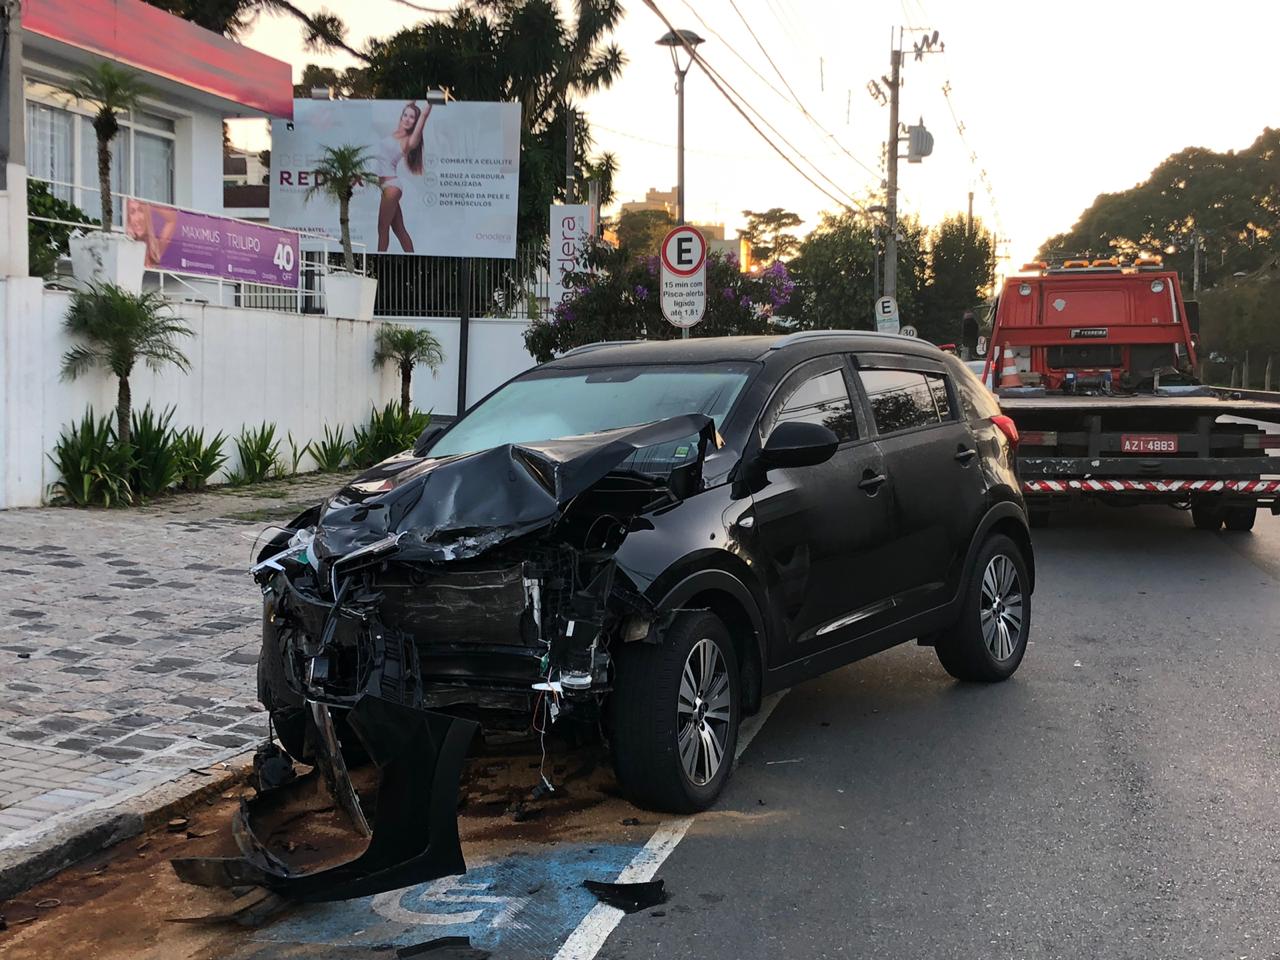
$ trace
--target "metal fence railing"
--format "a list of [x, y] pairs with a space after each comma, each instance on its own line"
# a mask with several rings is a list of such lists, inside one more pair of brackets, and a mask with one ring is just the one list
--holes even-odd
[[472, 317], [501, 317], [530, 320], [545, 316], [550, 296], [547, 248], [543, 245], [532, 245], [519, 249], [515, 259], [499, 259], [377, 254], [369, 256], [370, 274], [379, 280], [374, 312], [377, 317], [392, 318], [459, 317], [465, 311]]

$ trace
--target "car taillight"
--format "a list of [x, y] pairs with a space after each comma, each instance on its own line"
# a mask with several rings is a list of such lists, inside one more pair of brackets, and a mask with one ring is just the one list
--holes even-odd
[[999, 428], [1013, 446], [1017, 446], [1020, 441], [1019, 432], [1013, 419], [1005, 415], [996, 415], [991, 418], [993, 424]]

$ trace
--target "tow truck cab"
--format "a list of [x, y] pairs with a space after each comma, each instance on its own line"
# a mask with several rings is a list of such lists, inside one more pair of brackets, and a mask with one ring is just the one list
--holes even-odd
[[1183, 301], [1176, 273], [1162, 269], [1159, 260], [1150, 257], [1122, 267], [1118, 260], [1066, 261], [1060, 269], [1041, 263], [1026, 264], [1023, 274], [1009, 278], [998, 301], [990, 354], [984, 374], [989, 386], [999, 385], [1011, 354], [1022, 385], [1054, 391], [1105, 389], [1110, 384], [1119, 389], [1149, 389], [1158, 376], [1189, 381], [1196, 361], [1195, 344], [1198, 322], [1196, 303]]

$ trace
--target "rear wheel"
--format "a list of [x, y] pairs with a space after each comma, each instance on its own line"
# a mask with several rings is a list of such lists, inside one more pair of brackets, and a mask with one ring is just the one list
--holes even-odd
[[723, 621], [707, 611], [678, 614], [659, 643], [617, 644], [615, 689], [611, 697], [614, 767], [624, 794], [639, 806], [682, 814], [706, 809], [717, 798], [729, 776], [734, 759], [741, 706], [741, 677], [735, 651]]
[[1247, 532], [1253, 529], [1258, 509], [1252, 506], [1232, 506], [1225, 510], [1223, 516], [1226, 528], [1231, 531]]
[[961, 680], [992, 682], [1005, 680], [1016, 671], [1024, 655], [1030, 626], [1030, 580], [1025, 559], [1019, 546], [1007, 536], [995, 534], [984, 543], [967, 578], [964, 604], [960, 618], [951, 628], [938, 636], [935, 649], [940, 662], [950, 675]]
[[1206, 503], [1192, 505], [1191, 511], [1194, 527], [1199, 530], [1217, 531], [1223, 526], [1223, 512], [1216, 504]]

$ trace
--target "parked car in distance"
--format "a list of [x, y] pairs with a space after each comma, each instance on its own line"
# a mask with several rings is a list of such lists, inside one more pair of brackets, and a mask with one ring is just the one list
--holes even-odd
[[590, 345], [516, 376], [443, 430], [428, 430], [415, 448], [379, 465], [297, 520], [264, 550], [256, 573], [267, 601], [259, 690], [289, 753], [307, 750], [303, 729], [318, 705], [339, 720], [360, 696], [375, 694], [425, 709], [462, 712], [492, 729], [540, 730], [577, 721], [606, 734], [623, 791], [638, 804], [671, 812], [703, 810], [720, 794], [732, 768], [740, 721], [765, 695], [912, 639], [933, 647], [945, 671], [963, 681], [1000, 682], [1015, 673], [1027, 648], [1035, 570], [1026, 512], [1014, 470], [1015, 427], [963, 362], [916, 338], [824, 330], [790, 335]]

